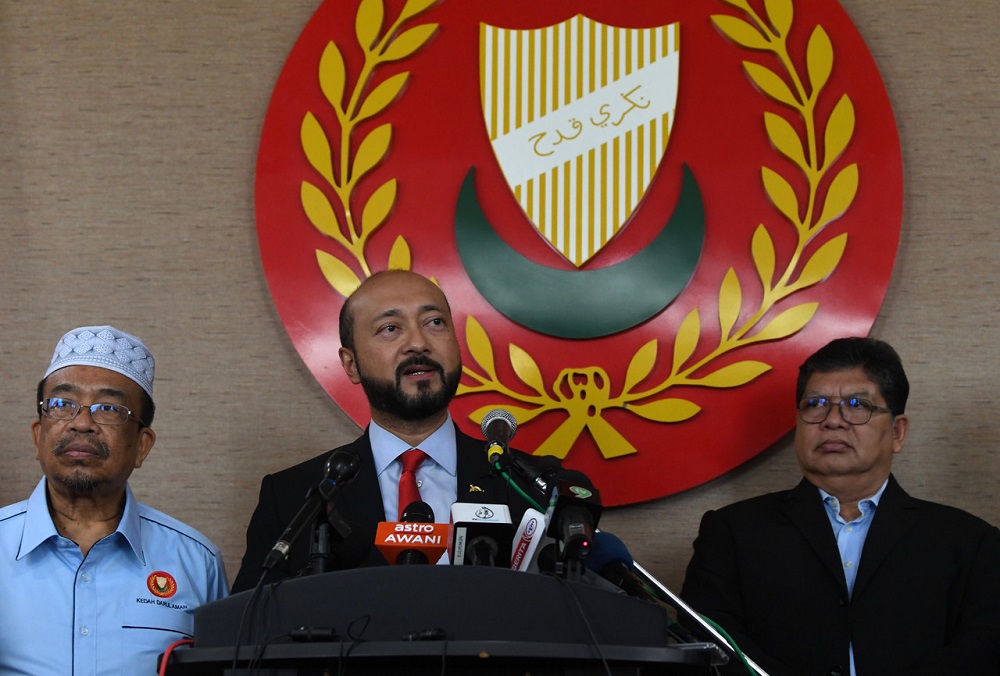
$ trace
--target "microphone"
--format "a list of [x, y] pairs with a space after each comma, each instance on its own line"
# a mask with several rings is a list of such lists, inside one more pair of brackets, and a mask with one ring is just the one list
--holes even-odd
[[511, 556], [511, 545], [513, 537], [513, 528], [508, 506], [503, 504], [455, 503], [451, 506], [451, 516], [449, 532], [449, 548], [450, 558], [453, 565], [480, 565], [495, 566], [499, 560], [501, 566], [508, 567]]
[[628, 595], [654, 602], [661, 601], [643, 583], [635, 573], [633, 558], [624, 543], [616, 536], [607, 532], [599, 531], [594, 534], [593, 543], [590, 554], [584, 561], [586, 568], [596, 573], [627, 593]]
[[[331, 502], [341, 487], [354, 479], [360, 469], [361, 461], [357, 454], [343, 449], [339, 449], [332, 452], [325, 463], [324, 474], [320, 482], [309, 491], [305, 502], [267, 555], [263, 564], [264, 572], [268, 571], [287, 557], [291, 547], [301, 534], [306, 525], [314, 521], [323, 506]], [[341, 533], [345, 539], [347, 534]]]
[[[504, 409], [493, 409], [484, 416], [481, 427], [486, 444], [487, 460], [492, 467], [499, 463], [503, 470], [511, 471], [540, 494], [543, 502], [548, 500], [551, 494], [551, 483], [553, 477], [562, 467], [556, 458], [547, 456], [536, 457], [532, 463], [524, 462], [522, 458], [510, 452], [509, 444], [517, 429], [517, 422], [514, 416]], [[523, 488], [523, 484], [518, 481], [518, 486]]]
[[599, 492], [583, 473], [571, 470], [564, 470], [556, 483], [546, 516], [548, 525], [547, 534], [560, 543], [560, 553], [563, 560], [580, 561], [586, 558], [590, 552], [594, 534], [602, 509]]
[[391, 565], [414, 565], [436, 563], [447, 549], [448, 526], [434, 523], [433, 509], [423, 501], [415, 501], [404, 509], [400, 522], [380, 522], [377, 527], [375, 545]]
[[485, 440], [489, 463], [492, 465], [509, 451], [509, 444], [517, 429], [517, 422], [514, 416], [504, 409], [493, 409], [483, 417], [481, 428]]
[[546, 534], [547, 526], [545, 514], [532, 508], [526, 509], [519, 525], [515, 531], [512, 542], [512, 551], [510, 565], [511, 570], [526, 571], [538, 571], [538, 554], [546, 541], [553, 542]]

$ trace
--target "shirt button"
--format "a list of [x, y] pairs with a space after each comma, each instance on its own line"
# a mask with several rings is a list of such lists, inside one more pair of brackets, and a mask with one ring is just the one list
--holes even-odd
[[845, 561], [844, 564], [846, 568], [851, 568], [853, 565], [854, 564], [850, 561]]
[[80, 634], [83, 636], [88, 636], [90, 632], [88, 628], [85, 624], [84, 626], [82, 626], [80, 630]]
[[849, 525], [846, 528], [847, 532], [853, 532], [853, 526]]
[[88, 572], [83, 572], [81, 575], [81, 580], [84, 582], [88, 582], [92, 579]]

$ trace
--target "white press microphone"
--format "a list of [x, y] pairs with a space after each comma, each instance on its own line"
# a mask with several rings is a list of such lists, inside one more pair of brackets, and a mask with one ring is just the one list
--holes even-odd
[[513, 532], [509, 508], [504, 504], [464, 503], [454, 503], [451, 508], [451, 515], [449, 533], [449, 554], [452, 565], [480, 565], [505, 567], [509, 565]]
[[547, 519], [545, 514], [533, 508], [529, 508], [525, 510], [521, 521], [514, 533], [512, 544], [510, 566], [511, 570], [538, 572], [538, 554], [545, 544], [555, 541], [547, 535]]

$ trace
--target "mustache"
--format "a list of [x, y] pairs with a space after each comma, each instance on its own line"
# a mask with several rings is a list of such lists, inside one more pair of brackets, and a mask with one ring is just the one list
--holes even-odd
[[444, 370], [441, 364], [425, 356], [415, 355], [405, 360], [399, 364], [396, 370], [396, 376], [397, 382], [401, 380], [406, 369], [416, 366], [421, 367], [427, 370], [433, 370], [444, 376]]
[[110, 452], [108, 445], [100, 440], [84, 438], [79, 435], [72, 435], [63, 438], [55, 445], [52, 452], [54, 457], [64, 454], [69, 447], [77, 444], [81, 444], [96, 449], [98, 453], [103, 459], [108, 459]]

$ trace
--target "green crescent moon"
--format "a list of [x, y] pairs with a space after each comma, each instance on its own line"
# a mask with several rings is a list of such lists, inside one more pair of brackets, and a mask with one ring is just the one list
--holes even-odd
[[595, 270], [561, 270], [541, 265], [526, 258], [506, 244], [486, 218], [476, 196], [473, 168], [469, 171], [463, 183], [456, 207], [455, 230], [457, 249], [470, 280], [485, 299], [498, 311], [518, 324], [550, 336], [574, 339], [596, 338], [629, 329], [658, 314], [674, 300], [689, 282], [697, 265], [704, 242], [704, 208], [699, 187], [689, 168], [685, 164], [679, 201], [668, 222], [648, 246], [622, 262]]

